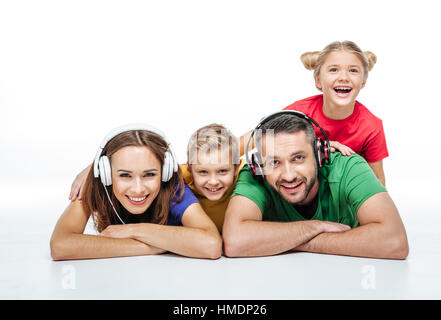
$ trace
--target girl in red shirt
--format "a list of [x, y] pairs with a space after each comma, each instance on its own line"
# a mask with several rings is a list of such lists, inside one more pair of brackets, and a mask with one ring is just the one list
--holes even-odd
[[[365, 86], [368, 74], [376, 62], [376, 55], [369, 51], [363, 52], [356, 44], [350, 41], [334, 42], [325, 47], [321, 52], [306, 52], [300, 57], [306, 69], [314, 71], [315, 86], [324, 93], [295, 102], [283, 109], [301, 111], [319, 123], [329, 137], [332, 147], [347, 155], [356, 153], [362, 156], [368, 163], [380, 181], [384, 186], [385, 180], [382, 161], [388, 154], [382, 122], [364, 106], [356, 100], [361, 89]], [[322, 133], [316, 128], [317, 137], [322, 137]]]
[[[314, 70], [314, 78], [316, 87], [324, 93], [298, 101], [284, 108], [286, 110], [296, 110], [302, 112], [319, 123], [329, 138], [332, 152], [336, 149], [345, 155], [359, 154], [366, 160], [381, 183], [385, 186], [385, 177], [383, 169], [383, 160], [388, 154], [382, 122], [364, 106], [356, 100], [361, 89], [365, 86], [368, 74], [376, 62], [376, 55], [369, 51], [363, 52], [356, 44], [350, 41], [334, 42], [325, 47], [322, 51], [306, 52], [300, 57], [304, 65], [308, 70]], [[248, 141], [250, 132], [241, 137], [241, 155], [244, 151], [244, 142]], [[315, 127], [317, 137], [324, 138], [321, 131]]]

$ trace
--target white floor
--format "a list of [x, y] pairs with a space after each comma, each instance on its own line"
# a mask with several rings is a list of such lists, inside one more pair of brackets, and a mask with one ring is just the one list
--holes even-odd
[[381, 260], [303, 253], [294, 253], [262, 258], [232, 259], [223, 257], [215, 261], [191, 259], [169, 254], [157, 256], [53, 262], [49, 253], [49, 240], [54, 224], [67, 203], [67, 187], [55, 182], [49, 185], [32, 185], [33, 194], [24, 196], [24, 191], [20, 190], [22, 183], [0, 184], [0, 217], [1, 221], [0, 242], [0, 299], [441, 299], [441, 211], [434, 198], [426, 197], [423, 202], [421, 196], [403, 188], [401, 183], [389, 183], [389, 190], [399, 209], [407, 230], [411, 253], [406, 261]]

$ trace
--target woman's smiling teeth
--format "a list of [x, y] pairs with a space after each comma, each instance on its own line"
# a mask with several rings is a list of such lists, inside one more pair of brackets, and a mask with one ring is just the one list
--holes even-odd
[[136, 197], [126, 196], [132, 204], [143, 204], [147, 198], [149, 196], [147, 195], [143, 197]]

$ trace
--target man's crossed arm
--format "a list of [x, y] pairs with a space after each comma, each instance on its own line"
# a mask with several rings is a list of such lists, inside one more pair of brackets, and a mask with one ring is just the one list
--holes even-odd
[[236, 196], [231, 199], [227, 209], [223, 231], [225, 254], [230, 257], [261, 256], [273, 255], [292, 250], [331, 254], [390, 259], [405, 259], [409, 251], [406, 232], [396, 207], [387, 192], [381, 192], [372, 196], [361, 205], [357, 213], [360, 226], [351, 230], [347, 225], [325, 221], [311, 220], [291, 222], [276, 222], [262, 221], [262, 213], [257, 205], [251, 200], [243, 196]]

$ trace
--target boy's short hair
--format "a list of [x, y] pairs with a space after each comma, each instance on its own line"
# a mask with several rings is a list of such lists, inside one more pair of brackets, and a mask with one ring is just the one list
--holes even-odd
[[208, 153], [215, 150], [218, 151], [229, 150], [230, 159], [234, 165], [238, 165], [240, 162], [239, 147], [238, 139], [225, 127], [219, 124], [213, 123], [199, 129], [193, 133], [188, 143], [187, 150], [187, 158], [188, 164], [197, 164], [198, 153]]

